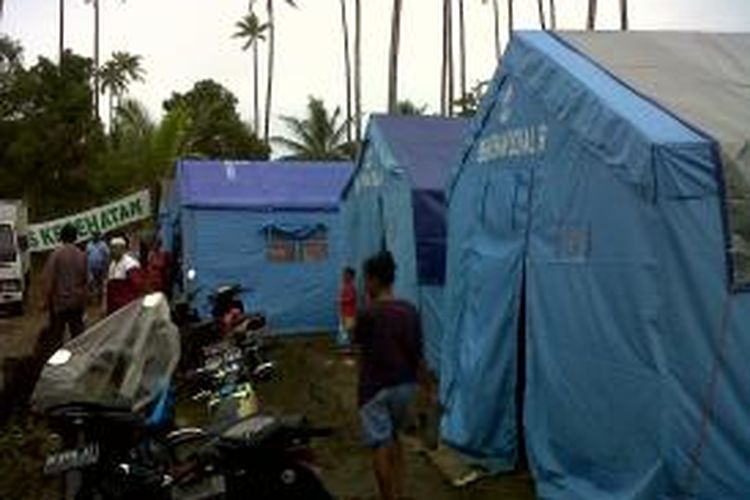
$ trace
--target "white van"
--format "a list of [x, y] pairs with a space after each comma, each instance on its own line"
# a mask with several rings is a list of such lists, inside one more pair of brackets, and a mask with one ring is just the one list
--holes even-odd
[[25, 301], [30, 281], [30, 255], [28, 237], [28, 211], [26, 205], [20, 200], [0, 200], [0, 306], [12, 306], [17, 313], [23, 313]]

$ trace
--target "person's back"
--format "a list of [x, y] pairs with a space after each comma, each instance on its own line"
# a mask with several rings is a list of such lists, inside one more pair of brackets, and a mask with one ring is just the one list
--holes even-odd
[[360, 349], [361, 361], [359, 387], [359, 403], [364, 404], [381, 389], [409, 383], [416, 383], [422, 355], [422, 345], [420, 319], [415, 307], [407, 301], [395, 299], [377, 301], [359, 317], [356, 330], [356, 341]]
[[75, 337], [84, 330], [83, 318], [87, 295], [88, 278], [86, 257], [85, 253], [75, 246], [77, 232], [75, 227], [69, 224], [62, 228], [60, 237], [63, 244], [50, 255], [45, 268], [46, 299], [50, 314], [50, 327], [55, 341], [67, 340], [65, 336], [66, 326], [69, 330], [71, 337]]
[[85, 303], [87, 280], [87, 270], [85, 254], [73, 244], [65, 244], [53, 252], [48, 263], [48, 269], [50, 284], [50, 305], [57, 312], [75, 309], [83, 309]]

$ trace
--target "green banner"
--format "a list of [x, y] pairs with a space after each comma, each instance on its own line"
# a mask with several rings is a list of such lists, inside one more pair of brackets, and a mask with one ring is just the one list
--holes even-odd
[[103, 234], [147, 218], [151, 215], [151, 203], [149, 190], [146, 189], [108, 204], [74, 215], [38, 224], [32, 224], [29, 229], [29, 244], [31, 252], [40, 252], [50, 250], [56, 247], [59, 241], [59, 231], [66, 223], [71, 223], [77, 227], [80, 241], [88, 240], [95, 231]]

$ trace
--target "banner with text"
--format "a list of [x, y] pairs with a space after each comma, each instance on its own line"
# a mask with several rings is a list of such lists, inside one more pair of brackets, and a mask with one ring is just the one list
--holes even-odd
[[66, 223], [71, 223], [77, 227], [80, 241], [89, 239], [94, 232], [104, 234], [116, 229], [147, 218], [151, 215], [151, 206], [150, 191], [146, 189], [108, 204], [74, 215], [38, 224], [32, 224], [29, 229], [29, 247], [32, 252], [40, 252], [50, 250], [57, 246], [59, 241], [59, 231]]

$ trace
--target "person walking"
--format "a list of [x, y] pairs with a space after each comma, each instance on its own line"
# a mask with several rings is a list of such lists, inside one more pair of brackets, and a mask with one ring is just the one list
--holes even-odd
[[92, 238], [87, 245], [86, 250], [90, 289], [92, 295], [97, 302], [97, 305], [101, 303], [110, 260], [110, 253], [108, 245], [98, 231], [93, 233]]
[[60, 230], [60, 240], [62, 244], [51, 254], [46, 263], [44, 271], [45, 295], [46, 303], [50, 317], [50, 331], [54, 342], [63, 344], [83, 332], [84, 328], [83, 318], [87, 296], [88, 275], [87, 271], [86, 254], [75, 245], [78, 235], [76, 227], [71, 224], [67, 224]]
[[350, 267], [343, 269], [341, 287], [339, 293], [339, 326], [338, 333], [336, 337], [336, 345], [341, 349], [346, 349], [350, 348], [351, 342], [351, 337], [356, 323], [357, 307], [357, 293], [355, 285], [355, 270]]
[[127, 253], [127, 240], [123, 237], [115, 237], [110, 241], [111, 257], [106, 286], [106, 314], [110, 315], [139, 297], [142, 290], [142, 275], [139, 262]]
[[392, 291], [396, 267], [390, 252], [382, 252], [367, 260], [364, 267], [366, 289], [370, 302], [366, 310], [359, 315], [354, 330], [354, 342], [359, 355], [359, 377], [358, 392], [359, 414], [366, 446], [372, 449], [373, 466], [381, 498], [385, 500], [391, 500], [401, 497], [405, 476], [403, 449], [398, 435], [404, 428], [417, 392], [418, 382], [424, 380], [426, 373], [422, 356], [422, 333], [420, 319], [416, 309], [411, 303], [395, 298]]

